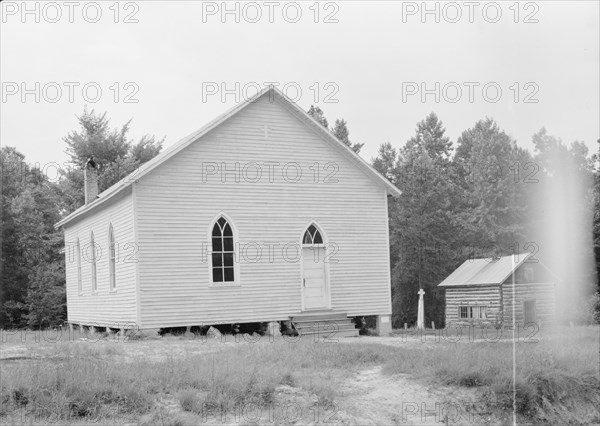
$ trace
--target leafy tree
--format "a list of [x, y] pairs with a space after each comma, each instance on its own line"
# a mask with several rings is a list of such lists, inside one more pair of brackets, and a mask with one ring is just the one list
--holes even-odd
[[24, 155], [11, 147], [3, 147], [0, 152], [2, 170], [0, 207], [2, 219], [0, 269], [2, 279], [0, 290], [0, 327], [38, 327], [55, 326], [66, 319], [65, 273], [65, 255], [60, 251], [64, 246], [62, 231], [54, 229], [54, 225], [61, 217], [81, 205], [84, 198], [82, 165], [92, 155], [100, 165], [99, 189], [104, 190], [159, 153], [163, 141], [150, 136], [144, 136], [136, 145], [128, 139], [129, 122], [120, 128], [111, 130], [105, 114], [99, 115], [85, 110], [79, 121], [80, 128], [70, 133], [64, 138], [70, 158], [71, 170], [63, 171], [58, 184], [51, 181], [39, 171], [27, 166]]
[[64, 258], [60, 250], [64, 246], [62, 232], [55, 229], [53, 225], [59, 220], [58, 200], [60, 195], [56, 184], [46, 181], [42, 185], [26, 188], [24, 192], [14, 199], [12, 205], [13, 214], [18, 218], [17, 223], [19, 230], [20, 245], [25, 249], [25, 261], [28, 267], [25, 303], [27, 310], [27, 324], [32, 327], [47, 326], [54, 326], [62, 322], [66, 317], [66, 298], [64, 288], [65, 277], [64, 270]]
[[432, 112], [423, 120], [417, 124], [416, 135], [409, 139], [407, 143], [407, 148], [414, 149], [420, 149], [425, 151], [429, 157], [435, 160], [439, 163], [439, 160], [449, 158], [452, 150], [452, 143], [449, 138], [445, 136], [445, 129], [442, 122], [438, 118], [436, 114]]
[[373, 160], [373, 166], [403, 191], [400, 197], [390, 201], [390, 250], [392, 270], [392, 292], [394, 316], [394, 326], [415, 322], [417, 315], [418, 290], [422, 287], [425, 291], [425, 321], [435, 321], [439, 326], [444, 324], [444, 294], [436, 286], [456, 265], [457, 260], [449, 255], [459, 230], [453, 220], [453, 198], [457, 193], [454, 182], [446, 178], [452, 144], [444, 134], [445, 130], [435, 114], [430, 114], [426, 119], [418, 123], [415, 135], [398, 151], [388, 143], [381, 145], [377, 158]]
[[349, 131], [347, 127], [347, 122], [342, 119], [340, 120], [336, 120], [332, 133], [341, 141], [346, 145], [351, 148], [354, 152], [359, 153], [361, 149], [364, 145], [364, 143], [352, 143], [349, 138]]
[[[528, 207], [528, 200], [538, 178], [535, 174], [536, 166], [528, 152], [518, 147], [515, 142], [490, 117], [477, 122], [474, 127], [463, 132], [457, 141], [457, 147], [454, 159], [454, 176], [462, 190], [459, 221], [464, 225], [464, 232], [469, 244], [473, 246], [478, 257], [490, 257], [509, 254], [522, 249], [529, 233], [530, 211]], [[534, 173], [528, 174], [530, 168]]]
[[100, 115], [85, 109], [82, 116], [78, 117], [79, 129], [71, 132], [63, 139], [67, 146], [66, 151], [70, 158], [69, 170], [62, 172], [61, 186], [64, 193], [63, 202], [63, 210], [70, 213], [84, 203], [84, 184], [82, 167], [91, 155], [99, 165], [98, 183], [100, 193], [132, 172], [142, 164], [150, 160], [161, 151], [164, 139], [157, 140], [154, 136], [143, 136], [138, 143], [134, 144], [128, 137], [131, 120], [119, 128], [110, 129], [109, 121], [105, 113]]
[[544, 261], [561, 280], [557, 284], [557, 307], [562, 321], [589, 321], [581, 315], [587, 302], [597, 289], [597, 265], [594, 250], [594, 232], [597, 209], [594, 161], [597, 157], [589, 157], [587, 148], [583, 143], [576, 141], [567, 146], [560, 138], [549, 135], [544, 127], [533, 136], [535, 159], [541, 170], [540, 184], [536, 196], [531, 203], [536, 206], [535, 219], [535, 238]]
[[329, 124], [327, 120], [324, 115], [324, 112], [318, 107], [314, 107], [312, 104], [307, 113], [312, 117], [324, 127], [329, 130], [332, 134], [346, 145], [351, 148], [354, 152], [359, 153], [361, 149], [364, 145], [364, 143], [352, 143], [349, 138], [349, 131], [347, 127], [347, 122], [342, 119], [337, 119], [333, 128], [329, 129]]
[[161, 152], [163, 140], [157, 141], [155, 137], [147, 135], [142, 137], [140, 141], [136, 144], [132, 146], [130, 150], [130, 154], [133, 160], [141, 165], [149, 161]]
[[308, 109], [308, 114], [311, 116], [324, 127], [329, 130], [329, 125], [327, 120], [324, 115], [323, 111], [319, 107], [315, 107], [311, 104], [309, 111]]
[[29, 285], [26, 302], [28, 308], [27, 319], [28, 326], [45, 328], [59, 325], [66, 320], [66, 307], [65, 280], [64, 261], [56, 260], [53, 262], [49, 262], [35, 266], [29, 275]]
[[26, 308], [24, 303], [26, 292], [26, 286], [22, 284], [26, 282], [27, 270], [24, 258], [25, 254], [19, 244], [19, 231], [15, 216], [11, 208], [13, 199], [19, 195], [25, 188], [27, 180], [33, 178], [22, 154], [12, 147], [1, 147], [0, 156], [2, 173], [1, 180], [1, 212], [0, 216], [2, 220], [1, 239], [2, 247], [0, 270], [2, 277], [0, 288], [0, 326], [13, 325], [19, 326], [24, 324]]
[[[596, 268], [596, 276], [595, 278], [597, 286], [596, 291], [597, 296], [596, 300], [600, 301], [600, 139], [598, 139], [597, 142], [599, 146], [598, 152], [592, 156], [592, 162], [594, 169], [594, 204], [593, 229], [594, 249], [594, 253]], [[600, 322], [600, 302], [596, 306], [596, 316], [597, 322]]]
[[[34, 271], [41, 274], [49, 268], [54, 268], [59, 279], [61, 278], [61, 269], [54, 266], [60, 259], [61, 234], [52, 227], [59, 218], [58, 206], [60, 194], [56, 184], [48, 180], [39, 170], [31, 169], [25, 162], [24, 156], [13, 147], [2, 147], [2, 154], [2, 214], [2, 292], [0, 322], [2, 326], [22, 327], [30, 323], [28, 315], [34, 308], [29, 297]], [[59, 290], [63, 295], [62, 299], [53, 301], [57, 308], [64, 307], [64, 272]], [[46, 291], [56, 291], [49, 282], [37, 282]], [[61, 315], [63, 319], [67, 310], [63, 310]]]
[[387, 142], [379, 146], [378, 153], [376, 158], [372, 160], [372, 166], [380, 173], [393, 183], [395, 183], [395, 169], [397, 166], [398, 157], [398, 153], [396, 149], [392, 146], [390, 142]]

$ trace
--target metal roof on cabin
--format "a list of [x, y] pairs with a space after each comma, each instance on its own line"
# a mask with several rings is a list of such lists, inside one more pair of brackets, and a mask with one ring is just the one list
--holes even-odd
[[[506, 256], [494, 259], [490, 258], [472, 259], [467, 260], [460, 265], [457, 269], [438, 285], [442, 287], [459, 286], [484, 285], [500, 285], [509, 277], [513, 270], [513, 255]], [[531, 254], [526, 252], [515, 257], [514, 269], [518, 268]]]

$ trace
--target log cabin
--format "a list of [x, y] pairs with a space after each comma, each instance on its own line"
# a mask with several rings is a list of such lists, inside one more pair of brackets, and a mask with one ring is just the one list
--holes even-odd
[[538, 326], [555, 322], [555, 284], [557, 279], [547, 267], [530, 253], [494, 258], [470, 259], [464, 262], [438, 286], [445, 289], [445, 325], [511, 327], [514, 313], [515, 324], [522, 325], [534, 323]]
[[55, 224], [64, 230], [68, 322], [79, 326], [142, 329], [285, 321], [309, 327], [316, 321], [332, 321], [347, 335], [358, 334], [349, 318], [375, 315], [380, 333], [391, 332], [391, 295], [387, 197], [399, 195], [401, 191], [276, 88], [269, 87], [175, 144], [105, 191], [98, 193], [98, 166], [93, 159], [84, 165], [85, 204]]

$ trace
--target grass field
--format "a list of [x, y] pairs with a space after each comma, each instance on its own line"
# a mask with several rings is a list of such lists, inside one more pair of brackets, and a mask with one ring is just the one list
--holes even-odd
[[[485, 414], [491, 423], [511, 423], [513, 408], [513, 345], [507, 339], [493, 343], [480, 341], [438, 342], [403, 341], [398, 337], [360, 337], [336, 343], [315, 343], [312, 338], [303, 338], [294, 343], [277, 338], [273, 341], [264, 338], [255, 343], [168, 337], [144, 341], [116, 342], [112, 339], [93, 342], [82, 340], [50, 342], [44, 339], [23, 343], [11, 335], [2, 343], [1, 358], [0, 419], [2, 423], [73, 423], [184, 424], [217, 423], [270, 424], [330, 422], [344, 425], [358, 422], [339, 408], [350, 406], [348, 395], [357, 374], [374, 367], [380, 368], [387, 381], [394, 384], [408, 377], [414, 386], [460, 390], [469, 389], [476, 397], [476, 409]], [[516, 343], [516, 406], [519, 423], [577, 424], [599, 422], [598, 406], [600, 395], [598, 326], [545, 330], [538, 343], [521, 341]], [[281, 410], [287, 405], [293, 405], [294, 415]], [[251, 413], [265, 408], [269, 409], [258, 417]], [[387, 420], [403, 424], [401, 417]]]

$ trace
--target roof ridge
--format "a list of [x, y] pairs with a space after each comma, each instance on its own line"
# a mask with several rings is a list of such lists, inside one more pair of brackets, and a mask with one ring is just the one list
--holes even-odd
[[[316, 130], [323, 127], [316, 120], [303, 110], [274, 85], [269, 85], [253, 96], [239, 103], [207, 123], [197, 130], [179, 140], [123, 178], [105, 190], [92, 202], [82, 206], [75, 210], [55, 224], [55, 228], [62, 226], [79, 216], [95, 208], [122, 191], [144, 175], [188, 146], [192, 143], [248, 106], [262, 98], [268, 93], [273, 93], [282, 99], [296, 111], [302, 114], [304, 118], [317, 125]], [[390, 193], [400, 195], [401, 191], [393, 184], [378, 172], [363, 159], [332, 134], [329, 130], [320, 132], [330, 140], [336, 142], [340, 147], [344, 147], [349, 155], [353, 156], [356, 163], [368, 169], [374, 177], [378, 177], [383, 185], [385, 185]]]

